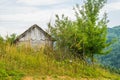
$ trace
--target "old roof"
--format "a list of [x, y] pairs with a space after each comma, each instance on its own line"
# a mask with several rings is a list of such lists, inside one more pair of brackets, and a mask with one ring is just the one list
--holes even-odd
[[42, 31], [42, 33], [50, 39], [50, 40], [55, 41], [55, 39], [50, 36], [52, 35], [50, 35], [46, 32], [40, 27], [36, 24], [33, 25], [28, 29], [16, 38], [14, 42], [17, 43], [15, 42], [19, 41], [19, 39], [23, 38], [26, 33], [32, 29], [36, 27], [37, 28]]

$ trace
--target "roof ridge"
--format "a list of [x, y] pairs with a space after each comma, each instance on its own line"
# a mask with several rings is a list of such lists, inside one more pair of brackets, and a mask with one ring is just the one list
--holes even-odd
[[36, 24], [35, 24], [30, 27], [28, 29], [18, 36], [14, 42], [16, 43], [16, 41], [17, 41], [25, 35], [23, 34], [27, 34], [25, 33], [30, 30], [34, 27], [36, 27], [42, 31], [44, 35], [45, 35], [54, 40], [51, 36], [52, 35], [50, 35], [40, 27]]

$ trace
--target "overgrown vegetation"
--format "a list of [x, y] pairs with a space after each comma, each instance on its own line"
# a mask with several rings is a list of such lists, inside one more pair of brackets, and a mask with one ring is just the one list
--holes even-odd
[[69, 20], [69, 18], [64, 16], [60, 17], [56, 14], [56, 20], [54, 25], [52, 26], [49, 22], [49, 27], [51, 35], [56, 39], [56, 42], [53, 50], [48, 47], [43, 47], [35, 49], [35, 48], [21, 46], [17, 46], [13, 44], [15, 39], [16, 39], [16, 35], [12, 34], [11, 36], [7, 36], [5, 41], [1, 36], [0, 39], [0, 79], [3, 80], [19, 80], [25, 76], [33, 76], [43, 80], [48, 76], [52, 76], [53, 78], [57, 78], [61, 76], [66, 77], [66, 76], [71, 78], [71, 80], [74, 79], [78, 79], [78, 80], [86, 78], [101, 79], [105, 79], [118, 80], [120, 79], [118, 74], [112, 73], [111, 73], [107, 70], [103, 69], [97, 64], [91, 65], [88, 60], [91, 59], [90, 63], [91, 62], [94, 62], [94, 55], [97, 54], [103, 54], [109, 52], [109, 49], [107, 52], [106, 48], [111, 44], [111, 40], [107, 42], [107, 18], [106, 13], [101, 20], [100, 18], [99, 20], [99, 12], [106, 2], [106, 0], [87, 0], [83, 6], [82, 5], [82, 10], [78, 5], [74, 8], [75, 12], [76, 20], [74, 21]]
[[82, 10], [80, 6], [78, 5], [74, 8], [76, 20], [74, 21], [69, 20], [69, 18], [62, 15], [62, 17], [58, 17], [60, 16], [56, 15], [55, 25], [54, 23], [53, 27], [49, 22], [49, 27], [51, 35], [57, 40], [56, 43], [55, 47], [58, 49], [60, 49], [66, 53], [66, 51], [68, 51], [78, 56], [82, 59], [81, 60], [85, 61], [89, 58], [90, 58], [92, 63], [94, 62], [94, 55], [97, 54], [104, 54], [109, 52], [108, 46], [112, 43], [111, 42], [107, 42], [107, 25], [108, 21], [107, 19], [106, 12], [101, 20], [100, 18], [99, 20], [99, 13], [100, 11], [103, 7], [106, 2], [106, 0], [87, 0], [82, 7]]
[[18, 80], [24, 76], [38, 76], [38, 79], [41, 76], [68, 76], [72, 78], [78, 78], [76, 79], [87, 78], [96, 78], [115, 79], [119, 79], [119, 75], [115, 74], [108, 73], [110, 72], [108, 71], [103, 69], [96, 65], [95, 68], [90, 65], [83, 63], [79, 58], [75, 58], [75, 57], [69, 54], [70, 55], [63, 55], [62, 52], [58, 51], [53, 51], [50, 49], [45, 50], [47, 49], [42, 48], [37, 51], [36, 51], [32, 49], [27, 47], [28, 48], [22, 47], [24, 46], [17, 48], [19, 47], [11, 46], [7, 44], [8, 45], [3, 46], [3, 44], [0, 48], [0, 79], [3, 80]]

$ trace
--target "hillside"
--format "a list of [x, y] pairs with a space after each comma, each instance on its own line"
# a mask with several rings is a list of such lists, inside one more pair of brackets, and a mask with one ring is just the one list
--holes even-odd
[[60, 51], [53, 52], [52, 50], [48, 49], [47, 50], [43, 48], [39, 49], [38, 51], [34, 51], [34, 50], [30, 48], [26, 48], [23, 46], [18, 48], [14, 46], [11, 46], [7, 44], [6, 46], [2, 45], [0, 45], [0, 80], [36, 80], [36, 79], [39, 80], [74, 80], [100, 80], [98, 79], [107, 80], [118, 80], [120, 79], [118, 74], [112, 73], [111, 73], [107, 70], [104, 69], [97, 65], [91, 66], [93, 65], [89, 65], [81, 61], [80, 59], [76, 58], [69, 54], [69, 55], [62, 54]]
[[114, 39], [115, 40], [117, 41], [111, 45], [110, 48], [112, 48], [112, 51], [110, 52], [111, 53], [104, 56], [104, 54], [101, 59], [101, 62], [105, 65], [111, 66], [111, 67], [119, 69], [120, 67], [120, 26], [116, 26], [112, 28], [108, 28], [108, 41], [110, 41]]

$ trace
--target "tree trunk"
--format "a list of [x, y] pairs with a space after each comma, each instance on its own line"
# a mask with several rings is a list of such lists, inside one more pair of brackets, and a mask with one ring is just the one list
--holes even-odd
[[92, 53], [91, 56], [92, 65], [94, 65], [94, 55]]

